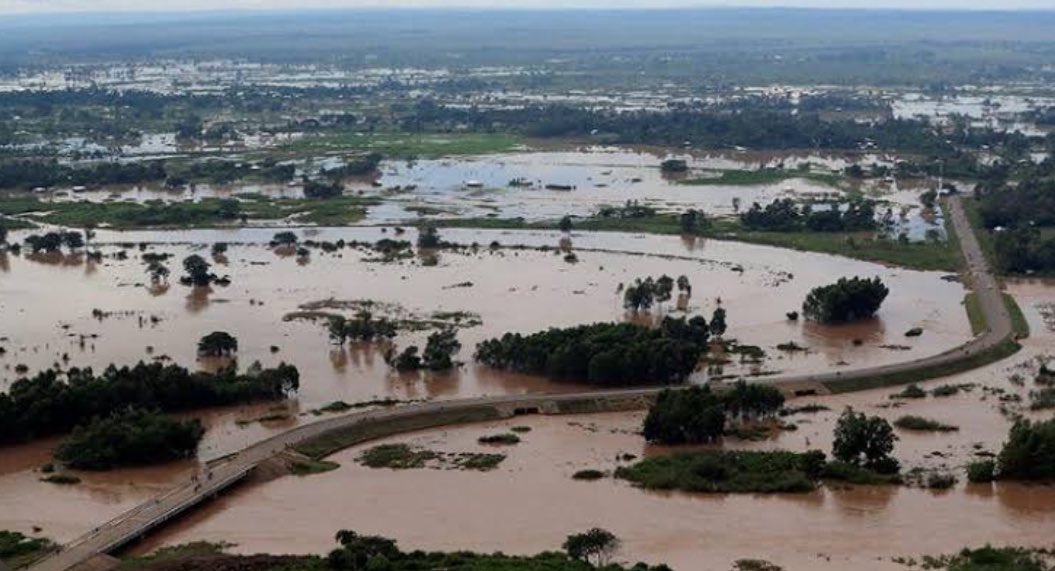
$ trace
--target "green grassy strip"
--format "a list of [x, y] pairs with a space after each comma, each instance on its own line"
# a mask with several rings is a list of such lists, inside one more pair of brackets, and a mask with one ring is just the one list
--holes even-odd
[[977, 294], [973, 292], [966, 294], [964, 300], [964, 304], [971, 327], [973, 335], [977, 336], [986, 330], [987, 326], [987, 321], [981, 308]]
[[394, 133], [368, 133], [364, 134], [348, 133], [324, 134], [308, 136], [281, 146], [277, 151], [298, 154], [316, 154], [322, 152], [378, 152], [390, 158], [436, 158], [448, 156], [489, 154], [509, 152], [523, 148], [527, 145], [527, 140], [520, 136], [501, 133], [479, 133], [421, 134], [392, 132]]
[[1021, 339], [1029, 337], [1030, 333], [1030, 327], [1021, 309], [1012, 295], [1003, 292], [1003, 299], [1011, 318], [1012, 324], [1012, 329], [1017, 338]]
[[481, 406], [449, 411], [428, 411], [410, 415], [365, 422], [329, 432], [310, 440], [300, 443], [294, 447], [296, 451], [312, 459], [319, 460], [338, 451], [367, 441], [403, 433], [449, 425], [488, 421], [501, 418], [495, 407]]
[[1001, 360], [1011, 356], [1020, 350], [1021, 346], [1013, 340], [1008, 339], [990, 349], [953, 362], [909, 371], [886, 374], [863, 378], [834, 380], [821, 383], [833, 394], [845, 393], [899, 385], [939, 378], [975, 369]]

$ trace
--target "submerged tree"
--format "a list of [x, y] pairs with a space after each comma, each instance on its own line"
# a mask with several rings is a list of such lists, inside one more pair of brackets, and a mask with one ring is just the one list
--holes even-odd
[[200, 355], [217, 357], [230, 355], [238, 351], [238, 340], [227, 332], [217, 331], [209, 334], [201, 338], [198, 343], [198, 352]]
[[563, 547], [570, 558], [585, 562], [596, 567], [603, 567], [607, 565], [621, 546], [621, 542], [615, 535], [608, 531], [600, 528], [594, 528], [584, 533], [569, 535], [563, 545]]
[[847, 408], [838, 420], [834, 433], [833, 456], [840, 461], [862, 466], [886, 473], [898, 472], [898, 461], [890, 456], [898, 439], [889, 423], [879, 416], [867, 416], [863, 413], [856, 412], [851, 408]]
[[210, 264], [203, 258], [195, 253], [183, 259], [183, 267], [186, 274], [180, 279], [183, 284], [198, 287], [208, 286], [213, 281], [214, 277], [210, 272]]
[[888, 295], [889, 290], [878, 277], [871, 279], [853, 278], [840, 278], [836, 283], [815, 288], [809, 293], [803, 304], [803, 313], [806, 318], [823, 323], [842, 323], [873, 316]]
[[727, 330], [726, 311], [723, 307], [719, 306], [713, 312], [709, 325], [711, 333], [717, 337], [722, 337]]

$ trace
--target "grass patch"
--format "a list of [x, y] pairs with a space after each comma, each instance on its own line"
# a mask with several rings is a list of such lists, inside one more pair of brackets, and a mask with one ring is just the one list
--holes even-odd
[[332, 461], [308, 459], [297, 459], [288, 462], [287, 467], [293, 475], [302, 476], [328, 472], [339, 468], [340, 464]]
[[196, 557], [211, 556], [223, 554], [224, 550], [235, 545], [231, 543], [221, 542], [199, 541], [160, 548], [151, 554], [143, 557], [126, 560], [121, 567], [127, 567], [132, 561], [137, 564], [133, 567], [138, 567], [142, 564], [177, 560]]
[[27, 566], [55, 549], [56, 545], [48, 539], [28, 537], [18, 532], [0, 530], [0, 560], [10, 568], [15, 569]]
[[903, 390], [897, 393], [890, 395], [889, 399], [922, 399], [927, 396], [927, 392], [915, 384], [911, 384], [903, 389]]
[[913, 415], [906, 415], [898, 418], [894, 423], [896, 427], [907, 430], [933, 432], [949, 432], [958, 431], [959, 427], [942, 423], [935, 420]]
[[483, 436], [478, 439], [478, 443], [488, 445], [514, 445], [520, 443], [521, 441], [520, 437], [512, 433], [505, 433], [503, 434], [498, 434]]
[[902, 477], [898, 474], [881, 474], [863, 467], [844, 462], [834, 461], [825, 464], [821, 477], [825, 480], [857, 485], [897, 485], [902, 483]]
[[925, 556], [922, 561], [922, 568], [927, 569], [950, 571], [1047, 571], [1051, 569], [1053, 554], [1048, 550], [1011, 547], [1003, 547], [999, 548], [988, 546], [978, 549], [964, 549], [959, 554], [939, 557]]
[[1016, 337], [1020, 339], [1029, 337], [1030, 333], [1030, 327], [1021, 309], [1012, 295], [1006, 293], [1002, 293], [1003, 299], [1009, 313], [1012, 323], [1012, 329]]
[[801, 493], [813, 491], [824, 461], [820, 452], [798, 453], [783, 451], [706, 451], [702, 452], [686, 452], [646, 459], [628, 467], [619, 467], [614, 475], [646, 489], [710, 493]]
[[970, 324], [972, 330], [972, 334], [976, 336], [984, 333], [987, 327], [987, 321], [981, 307], [977, 294], [973, 292], [966, 294], [964, 300], [964, 304]]
[[594, 469], [584, 469], [576, 472], [572, 475], [572, 479], [586, 481], [595, 481], [604, 478], [605, 474], [603, 471]]
[[428, 462], [437, 458], [439, 453], [428, 450], [416, 448], [401, 443], [399, 444], [384, 444], [373, 447], [360, 454], [356, 459], [362, 464], [371, 468], [385, 468], [398, 470], [403, 469], [413, 469], [424, 468]]
[[517, 135], [498, 133], [471, 133], [431, 134], [390, 132], [386, 133], [339, 133], [305, 137], [281, 146], [278, 150], [299, 154], [314, 154], [328, 152], [347, 152], [351, 151], [378, 152], [391, 158], [437, 158], [447, 156], [488, 154], [509, 152], [525, 148], [527, 140]]
[[523, 434], [531, 432], [532, 428], [529, 426], [515, 426], [510, 429], [513, 433]]

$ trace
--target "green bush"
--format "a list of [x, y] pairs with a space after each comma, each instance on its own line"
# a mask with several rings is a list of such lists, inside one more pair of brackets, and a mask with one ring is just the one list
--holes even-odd
[[107, 470], [117, 466], [150, 464], [194, 456], [205, 429], [198, 420], [183, 421], [174, 419], [159, 413], [133, 409], [128, 409], [110, 416], [96, 419], [86, 425], [77, 427], [59, 446], [55, 453], [57, 459], [74, 468], [89, 470]]
[[992, 460], [987, 459], [971, 462], [966, 469], [968, 481], [974, 483], [991, 483], [995, 478], [996, 463]]
[[816, 480], [824, 473], [825, 455], [818, 451], [799, 453], [780, 451], [706, 451], [702, 452], [687, 452], [645, 459], [631, 466], [618, 468], [614, 475], [648, 489], [673, 490], [713, 493], [795, 493], [813, 491], [816, 487]]
[[913, 415], [906, 415], [898, 418], [894, 423], [896, 427], [908, 430], [935, 432], [950, 432], [959, 430], [958, 426], [949, 425], [930, 419]]
[[1000, 479], [1036, 481], [1055, 481], [1055, 418], [1045, 421], [1033, 422], [1029, 420], [1020, 420], [1012, 426], [1008, 439], [998, 457], [998, 473]]

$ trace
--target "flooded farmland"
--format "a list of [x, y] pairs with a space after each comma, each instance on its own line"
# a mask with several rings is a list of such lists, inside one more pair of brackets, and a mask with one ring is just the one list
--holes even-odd
[[[387, 397], [414, 400], [551, 391], [576, 391], [586, 387], [491, 370], [470, 362], [475, 343], [508, 331], [530, 333], [547, 327], [627, 319], [651, 319], [663, 312], [678, 313], [672, 302], [648, 315], [627, 316], [617, 286], [645, 276], [686, 275], [694, 286], [686, 310], [708, 316], [719, 303], [729, 312], [729, 337], [763, 348], [767, 357], [760, 363], [729, 362], [722, 370], [697, 373], [696, 383], [715, 373], [732, 376], [817, 371], [890, 363], [940, 352], [971, 338], [963, 308], [964, 286], [934, 273], [897, 269], [841, 258], [730, 242], [612, 233], [572, 234], [570, 241], [579, 263], [567, 263], [558, 252], [563, 236], [556, 232], [444, 230], [443, 239], [462, 244], [499, 242], [503, 248], [442, 252], [437, 266], [428, 268], [415, 259], [393, 262], [369, 261], [377, 255], [347, 248], [331, 255], [314, 249], [307, 260], [267, 247], [273, 231], [258, 229], [155, 232], [99, 232], [95, 242], [105, 255], [101, 263], [68, 256], [5, 255], [0, 262], [0, 337], [7, 352], [0, 360], [0, 377], [5, 388], [19, 376], [16, 365], [25, 365], [29, 374], [53, 366], [102, 366], [163, 359], [194, 368], [210, 368], [214, 363], [196, 360], [195, 340], [214, 330], [227, 330], [239, 339], [238, 365], [243, 369], [258, 360], [267, 367], [283, 360], [296, 363], [302, 373], [299, 397], [282, 409], [282, 419], [256, 422], [273, 411], [263, 405], [221, 410], [205, 415], [208, 431], [199, 451], [203, 461], [220, 456], [315, 417], [308, 412], [338, 399], [352, 403]], [[184, 467], [159, 468], [144, 480], [135, 470], [83, 475], [85, 484], [67, 488], [38, 482], [34, 469], [46, 461], [52, 442], [7, 450], [0, 480], [0, 527], [19, 529], [39, 524], [57, 539], [68, 539], [145, 498], [186, 472]], [[377, 345], [333, 346], [322, 322], [285, 318], [313, 301], [331, 309], [341, 304], [326, 301], [372, 300], [417, 316], [440, 310], [475, 316], [480, 324], [459, 329], [464, 366], [449, 374], [408, 375], [391, 372]], [[826, 282], [833, 271], [841, 275], [881, 276], [893, 292], [876, 320], [838, 328], [807, 325], [785, 320], [809, 289]], [[178, 260], [193, 252], [208, 256], [208, 246], [218, 241], [232, 244], [213, 270], [231, 278], [231, 285], [204, 290], [178, 285]], [[146, 252], [173, 254], [169, 285], [151, 286], [137, 247], [126, 250], [118, 243], [143, 244]], [[388, 235], [379, 228], [301, 230], [301, 239], [373, 241]], [[395, 344], [422, 343], [427, 331], [400, 333]], [[775, 346], [791, 341], [807, 350], [786, 354]], [[903, 334], [912, 327], [922, 327], [924, 335], [910, 338]], [[32, 502], [22, 491], [34, 490]]]
[[[475, 452], [488, 449], [477, 443], [477, 437], [527, 425], [521, 444], [500, 449], [508, 458], [494, 471], [484, 473], [428, 469], [395, 471], [363, 467], [354, 460], [367, 446], [346, 450], [330, 457], [343, 466], [334, 472], [303, 478], [289, 477], [241, 488], [137, 548], [140, 552], [193, 540], [232, 541], [238, 553], [269, 551], [319, 553], [331, 548], [333, 530], [343, 528], [395, 538], [406, 549], [459, 549], [531, 554], [558, 545], [569, 532], [600, 525], [625, 539], [619, 560], [665, 562], [676, 568], [726, 569], [737, 558], [763, 558], [792, 571], [819, 569], [905, 569], [892, 558], [956, 552], [965, 545], [1048, 545], [1055, 534], [1055, 487], [1011, 484], [964, 484], [962, 466], [980, 454], [998, 451], [1011, 423], [993, 389], [1019, 393], [1029, 390], [1009, 382], [1010, 376], [1039, 355], [1050, 355], [1055, 332], [1044, 327], [1043, 307], [1055, 300], [1055, 288], [1037, 283], [1012, 286], [1035, 333], [1016, 357], [972, 372], [921, 384], [926, 390], [945, 384], [971, 384], [975, 387], [947, 397], [895, 402], [887, 397], [898, 389], [882, 389], [841, 396], [798, 399], [793, 404], [818, 403], [831, 410], [788, 417], [799, 429], [761, 442], [725, 441], [726, 448], [830, 450], [834, 420], [845, 405], [891, 419], [904, 414], [924, 415], [960, 427], [960, 431], [924, 435], [899, 429], [895, 454], [907, 468], [939, 468], [956, 473], [960, 482], [945, 492], [903, 487], [827, 487], [813, 493], [765, 495], [702, 495], [642, 491], [611, 477], [594, 482], [574, 481], [570, 475], [581, 469], [614, 470], [625, 453], [640, 456], [670, 453], [670, 448], [647, 446], [638, 434], [643, 413], [519, 418], [507, 421], [423, 432], [380, 441], [409, 443], [435, 450]], [[325, 501], [327, 510], [303, 509]]]

